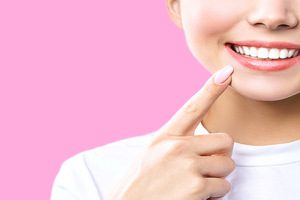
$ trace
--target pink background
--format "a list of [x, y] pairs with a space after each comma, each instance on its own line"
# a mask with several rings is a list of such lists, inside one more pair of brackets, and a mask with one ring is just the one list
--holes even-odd
[[69, 157], [81, 151], [92, 148], [127, 137], [146, 134], [159, 128], [197, 91], [201, 88], [209, 74], [192, 56], [186, 45], [183, 32], [172, 23], [168, 16], [164, 0], [147, 1], [135, 0], [128, 1], [76, 0], [10, 0], [0, 2], [0, 23], [1, 27], [0, 38], [0, 124], [1, 142], [0, 199], [25, 199], [38, 200], [49, 199], [52, 183], [62, 162]]

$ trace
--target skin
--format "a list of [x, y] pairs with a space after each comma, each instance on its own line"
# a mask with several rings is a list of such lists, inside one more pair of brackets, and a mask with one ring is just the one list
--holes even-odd
[[[129, 171], [115, 188], [105, 199], [118, 200], [136, 200], [141, 199], [148, 200], [163, 200], [167, 199], [178, 200], [186, 199], [193, 200], [211, 200], [222, 197], [230, 191], [231, 185], [225, 178], [235, 169], [235, 164], [231, 157], [234, 141], [247, 144], [260, 145], [282, 143], [295, 140], [300, 138], [299, 114], [300, 102], [299, 96], [300, 86], [298, 79], [300, 72], [299, 66], [280, 72], [260, 72], [247, 69], [239, 64], [229, 56], [224, 47], [224, 43], [233, 40], [254, 40], [263, 38], [267, 41], [287, 41], [300, 44], [297, 12], [300, 13], [300, 0], [233, 0], [229, 1], [209, 0], [167, 0], [167, 5], [170, 17], [177, 26], [183, 30], [188, 45], [195, 58], [213, 74], [203, 87], [182, 106], [169, 121], [156, 132], [153, 139], [145, 149], [135, 161]], [[234, 65], [234, 73], [229, 75], [221, 85], [215, 83], [216, 71], [228, 64]], [[211, 134], [203, 135], [194, 135], [194, 131], [201, 121]]]
[[248, 69], [237, 62], [227, 51], [224, 46], [225, 42], [234, 41], [252, 40], [273, 41], [282, 41], [300, 44], [300, 29], [299, 25], [300, 15], [300, 0], [235, 0], [229, 1], [207, 0], [167, 0], [168, 13], [172, 21], [183, 31], [188, 47], [195, 58], [211, 73], [230, 63], [234, 68], [231, 85], [209, 110], [202, 122], [209, 132], [225, 132], [231, 135], [236, 142], [253, 145], [266, 145], [290, 142], [300, 139], [300, 93], [300, 63], [289, 69], [277, 72], [265, 72]]
[[233, 140], [227, 133], [217, 133], [205, 135], [194, 135], [194, 131], [199, 123], [203, 118], [210, 107], [223, 92], [228, 88], [231, 78], [230, 73], [225, 82], [220, 85], [214, 83], [214, 76], [212, 76], [200, 90], [190, 99], [183, 106], [166, 124], [157, 131], [149, 145], [146, 148], [133, 163], [130, 169], [124, 177], [105, 198], [111, 200], [137, 200], [141, 199], [146, 200], [163, 200], [167, 199], [178, 200], [186, 199], [193, 200], [204, 200], [208, 199], [212, 200], [223, 196], [230, 191], [232, 185], [224, 178], [234, 170], [235, 164], [231, 158], [233, 146]]

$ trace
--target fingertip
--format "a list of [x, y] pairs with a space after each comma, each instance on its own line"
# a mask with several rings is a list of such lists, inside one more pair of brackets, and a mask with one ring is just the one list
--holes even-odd
[[215, 73], [214, 78], [214, 83], [218, 85], [226, 85], [226, 83], [230, 83], [230, 80], [229, 82], [227, 81], [231, 75], [233, 73], [234, 69], [231, 65], [228, 65], [224, 67]]

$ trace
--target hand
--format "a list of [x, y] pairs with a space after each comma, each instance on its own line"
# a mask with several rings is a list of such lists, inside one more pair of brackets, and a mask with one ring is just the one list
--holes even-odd
[[[225, 67], [209, 78], [201, 90], [189, 99], [166, 124], [157, 131], [153, 140], [136, 163], [135, 167], [131, 173], [126, 178], [126, 184], [121, 184], [117, 190], [118, 198], [114, 197], [114, 199], [131, 200], [178, 200], [202, 200], [210, 198], [223, 197], [231, 188], [231, 184], [224, 178], [233, 171], [235, 165], [231, 157], [233, 145], [233, 140], [227, 133], [214, 133], [206, 135], [194, 135], [194, 131], [216, 99], [226, 90], [231, 81], [232, 67]], [[216, 84], [216, 82], [224, 82], [221, 84]]]

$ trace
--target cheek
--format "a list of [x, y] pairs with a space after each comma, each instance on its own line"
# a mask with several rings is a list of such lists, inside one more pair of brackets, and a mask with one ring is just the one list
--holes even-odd
[[216, 16], [216, 14], [212, 12], [210, 13], [205, 14], [202, 16], [200, 16], [200, 18], [205, 19], [211, 19], [209, 20], [198, 20], [193, 26], [198, 28], [197, 29], [196, 31], [199, 33], [203, 33], [204, 36], [209, 38], [218, 36], [222, 34], [223, 34], [232, 28], [236, 20], [235, 17], [233, 17], [232, 13], [225, 14], [224, 12], [222, 13], [218, 13]]
[[[226, 35], [240, 22], [242, 17], [242, 13], [245, 13], [245, 10], [241, 10], [242, 7], [238, 1], [231, 1], [231, 3], [222, 3], [218, 0], [187, 0], [183, 1], [182, 10], [182, 18], [183, 28], [187, 44], [191, 52], [196, 59], [205, 66], [208, 70], [212, 72], [216, 70], [215, 67], [220, 65], [220, 61], [214, 57], [218, 54], [218, 52], [220, 47], [225, 40]], [[243, 3], [244, 0], [238, 0]]]
[[241, 14], [246, 12], [240, 9], [246, 6], [245, 5], [241, 6], [241, 1], [243, 4], [243, 0], [227, 2], [221, 4], [219, 0], [188, 0], [183, 2], [187, 2], [187, 5], [183, 4], [182, 16], [184, 28], [186, 31], [196, 33], [207, 36], [215, 36], [220, 34], [224, 34], [224, 31], [227, 31], [234, 27], [237, 22], [241, 21]]

